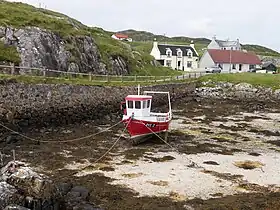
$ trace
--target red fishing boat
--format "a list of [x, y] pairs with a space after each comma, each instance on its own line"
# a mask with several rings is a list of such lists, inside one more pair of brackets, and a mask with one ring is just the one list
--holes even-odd
[[[172, 119], [171, 103], [170, 96], [169, 92], [149, 91], [144, 91], [142, 96], [140, 93], [140, 87], [138, 87], [138, 95], [129, 95], [125, 98], [125, 102], [121, 104], [126, 106], [122, 108], [124, 110], [123, 119], [122, 119], [132, 140], [134, 144], [137, 144], [144, 141], [150, 137], [154, 135], [158, 135], [162, 133], [166, 133], [165, 137], [167, 138], [167, 135], [169, 128], [170, 123]], [[168, 112], [164, 113], [156, 113], [151, 111], [153, 96], [148, 94], [163, 94], [167, 95]]]

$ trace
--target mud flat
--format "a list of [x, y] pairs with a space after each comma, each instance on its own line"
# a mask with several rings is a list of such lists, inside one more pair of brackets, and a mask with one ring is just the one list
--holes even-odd
[[[102, 161], [94, 163], [113, 143], [119, 137], [122, 127], [120, 126], [94, 138], [76, 142], [62, 143], [41, 143], [31, 142], [21, 139], [11, 144], [2, 143], [4, 153], [9, 154], [11, 150], [16, 149], [16, 158], [28, 163], [38, 171], [46, 174], [54, 180], [66, 182], [84, 186], [90, 190], [89, 200], [104, 209], [265, 209], [280, 209], [280, 169], [280, 149], [279, 136], [280, 109], [276, 102], [264, 103], [260, 106], [253, 106], [252, 102], [243, 102], [215, 100], [186, 101], [182, 100], [174, 104], [174, 118], [169, 138], [172, 149], [156, 138], [147, 143], [134, 147], [123, 137], [119, 143]], [[27, 134], [34, 138], [45, 140], [51, 139], [62, 140], [87, 135], [110, 126], [108, 124], [98, 125], [93, 123], [76, 125], [34, 132]]]

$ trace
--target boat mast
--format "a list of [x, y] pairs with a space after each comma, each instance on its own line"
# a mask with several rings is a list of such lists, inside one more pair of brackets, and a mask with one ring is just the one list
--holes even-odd
[[138, 84], [138, 95], [140, 95], [140, 84]]

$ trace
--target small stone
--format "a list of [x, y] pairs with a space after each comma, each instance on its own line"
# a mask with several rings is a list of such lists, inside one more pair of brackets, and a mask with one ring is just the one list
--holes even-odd
[[31, 210], [31, 209], [16, 205], [11, 205], [7, 206], [4, 210]]
[[89, 190], [84, 187], [80, 186], [76, 186], [72, 188], [71, 193], [73, 192], [81, 194], [79, 196], [83, 198], [83, 199], [87, 199], [89, 195]]

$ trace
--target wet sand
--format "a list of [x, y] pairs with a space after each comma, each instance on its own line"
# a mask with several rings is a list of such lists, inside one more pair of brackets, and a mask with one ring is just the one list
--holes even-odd
[[[91, 139], [76, 142], [64, 143], [40, 143], [23, 140], [10, 145], [1, 144], [6, 155], [11, 153], [12, 148], [16, 150], [16, 158], [28, 163], [39, 172], [48, 174], [57, 182], [67, 181], [88, 187], [91, 191], [91, 201], [106, 209], [265, 209], [280, 209], [280, 152], [280, 133], [280, 109], [277, 104], [256, 104], [252, 102], [214, 101], [188, 102], [183, 100], [173, 105], [174, 113], [174, 118], [169, 136], [169, 141], [173, 149], [156, 138], [146, 143], [133, 147], [124, 136], [117, 145], [100, 163], [93, 164], [113, 143], [119, 136], [123, 127], [120, 125], [110, 131]], [[54, 139], [59, 140], [70, 139], [94, 133], [109, 126], [108, 122], [99, 125], [89, 122], [82, 124], [44, 130], [35, 130], [27, 134], [34, 138], [42, 140]], [[248, 160], [252, 165], [248, 168]], [[12, 158], [6, 156], [7, 160]]]

